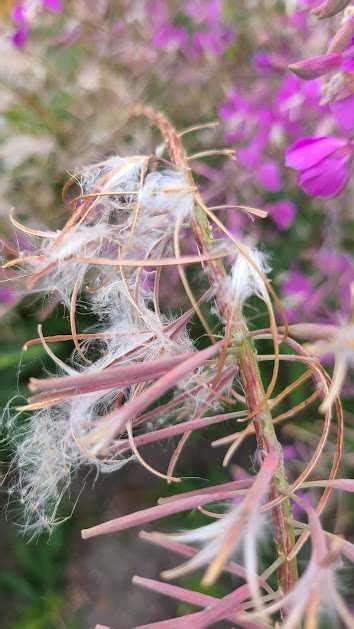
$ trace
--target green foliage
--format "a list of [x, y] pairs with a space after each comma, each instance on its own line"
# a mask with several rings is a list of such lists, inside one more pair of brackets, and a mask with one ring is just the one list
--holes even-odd
[[58, 528], [49, 540], [45, 535], [34, 542], [28, 542], [13, 529], [8, 529], [8, 543], [13, 550], [13, 567], [0, 571], [0, 599], [3, 609], [6, 600], [6, 608], [14, 609], [7, 625], [9, 629], [56, 629], [63, 627], [74, 629], [77, 625], [73, 623], [64, 623], [62, 614], [64, 601], [61, 593], [65, 583], [65, 573], [68, 556], [69, 543], [74, 520], [72, 520]]
[[[6, 549], [5, 558], [10, 565], [5, 568], [3, 564], [0, 573], [0, 607], [7, 612], [1, 626], [8, 629], [76, 629], [77, 624], [64, 622], [62, 615], [64, 603], [63, 595], [70, 537], [75, 521], [71, 520], [57, 529], [49, 540], [45, 535], [34, 541], [29, 541], [8, 523], [15, 520], [11, 507], [8, 514], [8, 522], [2, 521], [3, 536]], [[26, 351], [22, 351], [22, 343], [34, 335], [36, 314], [32, 307], [31, 315], [28, 317], [28, 306], [22, 306], [13, 318], [11, 323], [6, 319], [3, 325], [2, 338], [14, 340], [2, 341], [0, 355], [0, 407], [4, 407], [15, 395], [14, 404], [18, 403], [21, 395], [26, 395], [26, 383], [30, 375], [43, 373], [43, 367], [52, 366], [42, 345], [33, 346]], [[48, 332], [65, 329], [66, 323], [58, 313], [54, 313], [44, 325]], [[11, 454], [5, 440], [1, 445], [1, 470], [6, 473]], [[52, 345], [53, 351], [64, 357], [72, 349], [68, 346]], [[15, 328], [17, 336], [13, 337]]]

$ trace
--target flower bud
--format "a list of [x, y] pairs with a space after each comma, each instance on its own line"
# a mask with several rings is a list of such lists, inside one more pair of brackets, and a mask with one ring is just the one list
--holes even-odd
[[316, 7], [312, 12], [315, 15], [320, 19], [332, 17], [341, 11], [349, 4], [350, 0], [326, 0]]
[[341, 54], [337, 53], [331, 53], [300, 61], [289, 65], [289, 69], [299, 77], [305, 80], [310, 80], [315, 79], [327, 73], [340, 67], [342, 60]]

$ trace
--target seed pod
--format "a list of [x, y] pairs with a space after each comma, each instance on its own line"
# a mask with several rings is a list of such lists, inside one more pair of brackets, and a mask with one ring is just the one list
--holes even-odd
[[342, 60], [342, 55], [338, 53], [331, 53], [303, 60], [289, 65], [289, 69], [302, 79], [307, 80], [315, 79], [323, 75], [340, 67]]

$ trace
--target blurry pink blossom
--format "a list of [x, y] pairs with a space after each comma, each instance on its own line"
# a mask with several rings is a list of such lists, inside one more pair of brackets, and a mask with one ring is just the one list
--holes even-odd
[[184, 53], [195, 57], [207, 52], [213, 56], [219, 56], [223, 54], [233, 39], [235, 34], [226, 24], [222, 12], [222, 3], [218, 0], [213, 0], [202, 2], [198, 0], [181, 3], [181, 10], [192, 23], [190, 29], [175, 22], [174, 17], [169, 15], [168, 4], [157, 2], [152, 3], [154, 19], [152, 26], [152, 44], [159, 49], [164, 49], [172, 46], [177, 47]]
[[348, 131], [352, 131], [354, 128], [354, 94], [350, 94], [350, 95], [340, 99], [334, 101], [331, 105], [331, 109], [337, 123], [343, 130]]
[[348, 181], [350, 173], [350, 163], [353, 153], [353, 143], [346, 139], [333, 136], [309, 136], [298, 140], [287, 149], [285, 165], [299, 171], [298, 183], [308, 195], [329, 198], [334, 197], [342, 191]]
[[5, 287], [0, 287], [0, 303], [3, 304], [11, 304], [14, 300], [15, 302], [15, 296], [14, 292], [11, 288]]
[[153, 39], [153, 44], [156, 48], [160, 49], [164, 49], [169, 46], [181, 47], [182, 49], [186, 49], [188, 44], [188, 33], [186, 29], [182, 26], [175, 26], [169, 23], [161, 24], [154, 34]]
[[43, 8], [45, 8], [49, 10], [50, 11], [58, 13], [62, 12], [64, 10], [64, 6], [62, 0], [43, 0]]
[[285, 199], [281, 199], [268, 204], [265, 208], [277, 226], [280, 231], [288, 229], [293, 222], [296, 215], [296, 207], [293, 202]]
[[16, 29], [12, 36], [12, 41], [15, 47], [22, 48], [27, 41], [30, 31], [31, 24], [41, 10], [47, 10], [53, 13], [61, 13], [64, 9], [64, 5], [62, 0], [42, 0], [32, 5], [26, 0], [22, 2], [17, 2], [14, 6], [12, 12], [12, 21], [16, 28]]
[[289, 270], [286, 280], [282, 287], [282, 292], [285, 299], [284, 300], [286, 306], [287, 318], [291, 322], [297, 319], [297, 314], [311, 298], [314, 292], [314, 288], [309, 278], [305, 276], [302, 272], [296, 269]]
[[276, 162], [272, 160], [267, 160], [258, 168], [255, 176], [258, 183], [264, 188], [272, 192], [276, 192], [280, 190], [282, 186], [281, 176], [279, 168]]

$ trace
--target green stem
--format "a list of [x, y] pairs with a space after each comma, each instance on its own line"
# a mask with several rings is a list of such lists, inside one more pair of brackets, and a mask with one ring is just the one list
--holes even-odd
[[[247, 326], [244, 321], [240, 321], [236, 326], [233, 337], [240, 377], [250, 416], [259, 409], [263, 409], [253, 418], [258, 448], [262, 458], [271, 450], [276, 450], [279, 458], [279, 464], [272, 481], [270, 496], [271, 501], [288, 492], [288, 482], [284, 465], [282, 448], [276, 434], [268, 404], [264, 402], [265, 398], [265, 393], [259, 369], [256, 350], [252, 341], [249, 336]], [[295, 556], [291, 561], [286, 560], [295, 544], [295, 533], [292, 523], [293, 519], [290, 499], [286, 499], [272, 509], [272, 517], [274, 532], [274, 540], [278, 557], [283, 560], [277, 571], [279, 587], [285, 592], [291, 590], [298, 578], [297, 561]], [[226, 275], [223, 263], [218, 260], [205, 265], [211, 283], [216, 289], [216, 299], [220, 311], [223, 315], [225, 320], [229, 321], [232, 311], [232, 305], [225, 303], [225, 294], [220, 280]], [[193, 226], [194, 235], [199, 247], [203, 252], [207, 252], [208, 246], [213, 241], [209, 221], [202, 208], [198, 208]]]
[[[258, 448], [262, 458], [271, 450], [276, 450], [279, 458], [278, 468], [273, 478], [270, 495], [271, 500], [284, 495], [288, 490], [288, 483], [284, 466], [282, 448], [277, 438], [269, 408], [264, 402], [265, 393], [259, 370], [256, 351], [253, 342], [248, 336], [247, 326], [243, 323], [239, 325], [235, 337], [238, 364], [240, 372], [240, 376], [250, 415], [259, 408], [263, 409], [253, 418]], [[272, 509], [272, 517], [274, 532], [274, 540], [278, 556], [284, 560], [278, 569], [278, 579], [279, 585], [284, 592], [289, 591], [296, 583], [298, 575], [296, 557], [290, 561], [286, 559], [295, 545], [295, 535], [292, 523], [293, 519], [290, 500], [287, 499]]]

